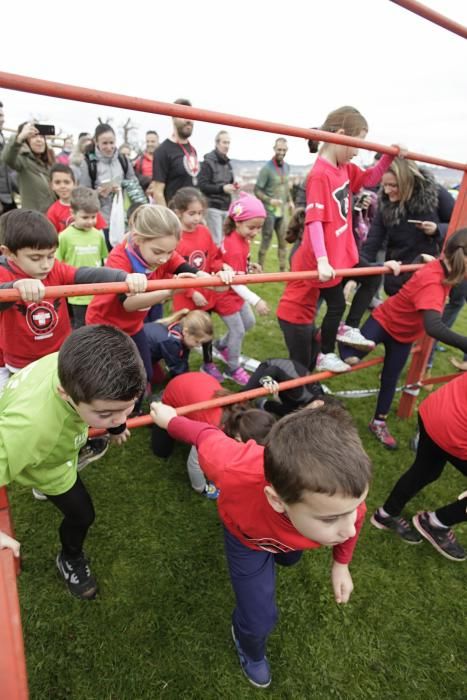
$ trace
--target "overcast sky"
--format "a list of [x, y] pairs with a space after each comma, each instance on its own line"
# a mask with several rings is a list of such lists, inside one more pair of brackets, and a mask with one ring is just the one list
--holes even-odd
[[[39, 3], [25, 0], [19, 5], [4, 2], [1, 15], [1, 69], [7, 72], [168, 102], [187, 96], [196, 107], [299, 126], [319, 126], [329, 111], [347, 103], [356, 106], [366, 117], [370, 126], [369, 140], [388, 144], [402, 142], [415, 151], [459, 161], [467, 161], [467, 41], [385, 0], [309, 0], [306, 4], [297, 0], [236, 0], [232, 2], [201, 0], [111, 3], [82, 0], [76, 3], [48, 0]], [[7, 126], [14, 126], [33, 115], [68, 132], [93, 131], [98, 117], [113, 117], [116, 128], [130, 115], [142, 134], [147, 128], [155, 128], [163, 139], [171, 133], [169, 117], [95, 106], [0, 89], [0, 101], [4, 102]], [[232, 138], [231, 157], [245, 159], [270, 159], [273, 134], [230, 128]], [[467, 2], [463, 0], [425, 0], [430, 7], [467, 26]], [[218, 126], [197, 122], [191, 139], [201, 156], [212, 148]], [[305, 164], [311, 161], [304, 140], [289, 138], [289, 163]], [[365, 162], [373, 156], [362, 153]]]

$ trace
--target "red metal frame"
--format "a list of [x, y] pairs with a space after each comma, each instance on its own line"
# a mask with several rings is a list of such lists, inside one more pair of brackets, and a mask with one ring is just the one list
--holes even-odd
[[449, 18], [414, 0], [390, 0], [394, 3], [412, 12], [425, 19], [442, 27], [447, 30], [457, 34], [467, 40], [467, 27], [454, 21]]

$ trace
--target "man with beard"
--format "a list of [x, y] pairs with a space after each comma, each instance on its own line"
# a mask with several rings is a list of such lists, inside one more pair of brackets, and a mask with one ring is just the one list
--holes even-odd
[[[154, 153], [153, 166], [153, 181], [151, 185], [151, 192], [156, 204], [167, 205], [175, 194], [180, 188], [189, 186], [196, 187], [199, 170], [199, 164], [196, 149], [188, 142], [193, 130], [193, 122], [189, 119], [173, 117], [174, 130], [172, 136], [164, 141]], [[186, 99], [178, 99], [173, 103], [187, 106], [191, 106], [191, 102]]]
[[286, 231], [290, 210], [293, 206], [289, 185], [290, 166], [284, 161], [288, 148], [286, 138], [277, 138], [274, 145], [274, 157], [264, 165], [258, 176], [254, 192], [255, 196], [263, 202], [267, 212], [267, 217], [263, 226], [258, 262], [263, 268], [267, 252], [271, 244], [272, 234], [276, 232], [278, 243], [278, 254], [280, 271], [286, 271]]

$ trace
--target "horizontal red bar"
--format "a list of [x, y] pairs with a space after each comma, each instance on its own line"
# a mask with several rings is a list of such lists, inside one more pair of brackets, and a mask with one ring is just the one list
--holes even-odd
[[[65, 99], [138, 111], [186, 118], [213, 123], [303, 138], [354, 146], [368, 150], [397, 155], [398, 149], [394, 147], [314, 129], [309, 129], [233, 115], [218, 112], [118, 94], [99, 90], [48, 81], [0, 71], [0, 87], [8, 89], [50, 96]], [[467, 164], [448, 160], [410, 151], [406, 156], [411, 159], [460, 170], [467, 170]]]
[[[50, 286], [45, 288], [45, 298], [53, 298], [101, 294], [121, 294], [129, 291], [126, 282], [115, 282], [113, 283], [103, 283], [76, 285]], [[149, 281], [147, 291], [201, 287], [207, 287], [226, 286], [219, 277], [215, 276], [209, 278], [177, 278]], [[285, 272], [236, 275], [233, 284], [250, 284], [270, 282], [284, 282], [295, 280], [317, 278], [318, 273], [314, 271], [301, 271], [299, 272]], [[336, 270], [336, 276], [343, 277], [355, 277], [382, 274], [393, 274], [388, 268], [383, 266], [375, 267], [352, 268]], [[0, 294], [0, 302], [14, 301], [20, 298], [18, 290], [14, 289], [1, 289]], [[402, 272], [412, 272], [422, 267], [422, 265], [404, 265], [400, 267]]]

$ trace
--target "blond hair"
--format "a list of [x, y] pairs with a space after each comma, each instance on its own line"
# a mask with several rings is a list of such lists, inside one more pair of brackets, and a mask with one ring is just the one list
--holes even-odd
[[190, 310], [185, 308], [155, 322], [167, 326], [176, 323], [180, 323], [183, 329], [196, 338], [208, 337], [213, 338], [213, 326], [211, 316], [206, 312], [199, 310]]
[[396, 157], [391, 164], [387, 171], [393, 174], [396, 179], [400, 198], [398, 203], [398, 207], [401, 208], [410, 200], [413, 194], [416, 180], [420, 180], [425, 181], [425, 178], [414, 161]]
[[177, 241], [180, 239], [181, 225], [177, 216], [168, 208], [162, 205], [146, 204], [140, 207], [135, 211], [131, 221], [131, 233], [147, 239], [153, 239], [165, 237], [175, 237]]
[[[346, 105], [335, 110], [328, 114], [322, 126], [316, 128], [320, 129], [318, 130], [334, 133], [342, 129], [345, 135], [353, 137], [358, 137], [362, 131], [368, 131], [368, 124], [364, 116], [354, 107]], [[320, 141], [315, 141], [311, 139], [307, 142], [311, 153], [317, 153]]]

